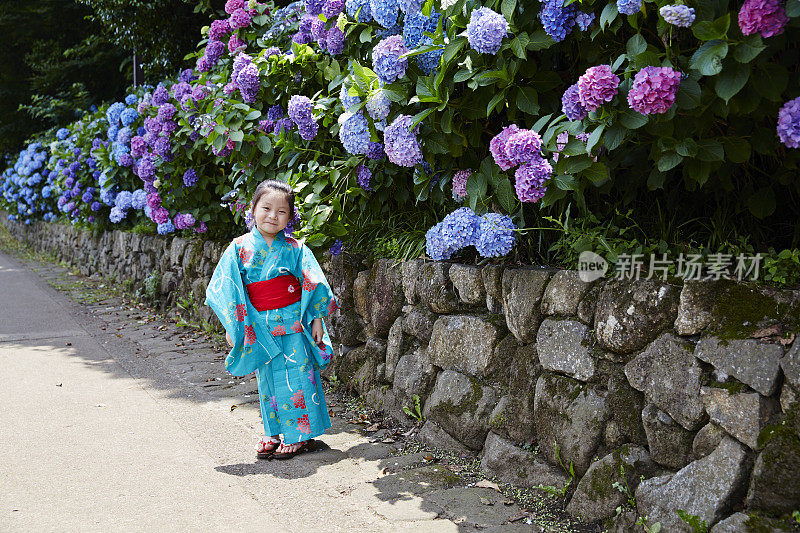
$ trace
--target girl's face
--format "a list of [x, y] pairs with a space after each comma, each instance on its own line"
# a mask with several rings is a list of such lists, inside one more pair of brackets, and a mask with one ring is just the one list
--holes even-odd
[[285, 194], [281, 192], [273, 190], [269, 190], [261, 196], [253, 208], [253, 214], [256, 225], [262, 236], [274, 238], [275, 235], [286, 227], [290, 219], [290, 207]]

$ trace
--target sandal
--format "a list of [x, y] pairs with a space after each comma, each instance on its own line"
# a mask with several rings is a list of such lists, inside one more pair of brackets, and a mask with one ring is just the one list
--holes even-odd
[[292, 451], [285, 452], [277, 451], [271, 456], [276, 459], [288, 459], [302, 453], [313, 451], [315, 447], [315, 442], [313, 438], [299, 443], [287, 445], [281, 442], [280, 450], [295, 446], [296, 448]]
[[261, 439], [257, 445], [257, 459], [271, 459], [275, 452], [281, 445], [280, 439], [274, 439], [270, 436], [267, 440]]

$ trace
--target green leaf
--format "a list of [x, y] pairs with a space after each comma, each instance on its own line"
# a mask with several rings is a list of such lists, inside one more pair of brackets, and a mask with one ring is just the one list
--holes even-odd
[[741, 164], [746, 162], [750, 159], [751, 153], [751, 146], [744, 138], [736, 137], [729, 137], [723, 140], [725, 154], [728, 160], [734, 163]]
[[573, 175], [567, 174], [560, 174], [553, 177], [553, 183], [560, 189], [565, 191], [576, 190], [579, 188], [579, 184], [577, 180]]
[[583, 155], [565, 158], [562, 166], [563, 170], [566, 174], [572, 174], [579, 173], [589, 168], [593, 162], [589, 156], [582, 154]]
[[261, 111], [257, 110], [253, 110], [245, 116], [245, 120], [253, 120], [257, 119], [261, 117]]
[[623, 141], [626, 135], [627, 129], [615, 124], [607, 130], [603, 138], [604, 144], [609, 151], [612, 151], [618, 147]]
[[722, 61], [726, 56], [728, 52], [728, 43], [717, 39], [704, 43], [692, 56], [690, 60], [690, 67], [699, 71], [701, 75], [709, 76], [719, 74], [722, 70]]
[[556, 43], [543, 29], [541, 29], [534, 32], [530, 35], [530, 40], [527, 45], [527, 49], [531, 51], [537, 51], [549, 48]]
[[231, 131], [229, 138], [235, 142], [241, 142], [243, 139], [244, 135], [242, 131], [241, 130]]
[[750, 65], [734, 62], [729, 62], [722, 72], [716, 77], [715, 91], [720, 98], [724, 99], [726, 103], [744, 87], [750, 76]]
[[507, 21], [511, 22], [517, 4], [517, 0], [502, 0], [501, 7], [501, 12]]
[[586, 150], [587, 154], [591, 154], [592, 148], [597, 144], [601, 137], [605, 128], [604, 124], [596, 128], [590, 135], [587, 141]]
[[503, 209], [508, 213], [514, 212], [516, 203], [516, 199], [513, 188], [509, 179], [503, 176], [498, 182], [495, 188], [495, 197], [498, 201]]
[[684, 157], [693, 157], [697, 154], [698, 148], [697, 144], [692, 138], [687, 138], [682, 141], [676, 145], [675, 150], [677, 153]]
[[465, 44], [467, 42], [465, 38], [461, 37], [453, 40], [447, 45], [444, 51], [443, 56], [443, 64], [446, 65], [452, 60]]
[[540, 132], [545, 126], [552, 116], [552, 114], [549, 114], [542, 117], [538, 120], [536, 122], [532, 127], [533, 131]]
[[685, 80], [681, 81], [676, 99], [676, 105], [681, 109], [694, 109], [701, 103], [701, 89], [699, 84], [695, 79], [690, 78]]
[[596, 185], [605, 182], [608, 178], [608, 172], [607, 168], [605, 164], [601, 162], [595, 162], [581, 174], [588, 179]]
[[748, 197], [747, 202], [750, 212], [757, 218], [762, 219], [774, 213], [776, 206], [776, 201], [774, 192], [772, 188], [768, 186], [760, 189]]
[[668, 152], [661, 155], [657, 162], [657, 166], [659, 171], [665, 172], [671, 169], [680, 164], [683, 159], [682, 155], [672, 152]]
[[538, 103], [538, 92], [533, 87], [520, 87], [517, 94], [516, 104], [519, 109], [525, 113], [532, 115], [538, 114], [540, 107]]
[[627, 109], [619, 115], [619, 121], [622, 125], [631, 130], [640, 128], [648, 123], [648, 117], [634, 110]]
[[599, 23], [601, 29], [605, 29], [605, 27], [612, 23], [618, 16], [618, 11], [617, 7], [616, 2], [609, 2], [602, 11]]
[[626, 47], [628, 56], [636, 56], [644, 52], [647, 48], [647, 44], [644, 38], [641, 34], [637, 33], [630, 38], [627, 43], [627, 47]]
[[697, 159], [710, 162], [720, 161], [724, 160], [724, 151], [722, 145], [714, 139], [705, 138], [697, 142], [698, 146]]
[[788, 85], [789, 77], [788, 70], [782, 65], [775, 63], [766, 63], [759, 66], [755, 76], [753, 78], [752, 85], [760, 95], [767, 99], [774, 101], [782, 101], [782, 95]]
[[368, 26], [360, 33], [359, 38], [359, 42], [364, 43], [371, 42], [372, 38], [372, 26]]
[[[742, 63], [746, 63], [750, 62], [758, 56], [766, 47], [763, 43], [760, 34], [756, 34], [747, 37], [735, 47], [733, 55], [736, 60]], [[799, 2], [800, 4], [800, 0], [795, 0]]]
[[647, 186], [649, 190], [662, 189], [665, 181], [667, 174], [656, 169], [653, 169], [648, 177]]
[[708, 179], [711, 170], [711, 166], [709, 163], [701, 161], [697, 159], [687, 159], [684, 168], [684, 173], [702, 187]]
[[436, 109], [435, 107], [431, 107], [422, 111], [418, 113], [412, 117], [412, 123], [411, 128], [414, 128]]
[[794, 18], [800, 16], [800, 0], [787, 0], [785, 7], [787, 17]]
[[272, 152], [271, 141], [267, 135], [263, 135], [258, 137], [256, 143], [261, 152], [266, 154]]
[[506, 94], [505, 90], [499, 92], [488, 102], [487, 107], [486, 116], [488, 117], [494, 109], [496, 107], [505, 99]]
[[475, 172], [467, 179], [466, 189], [468, 196], [472, 198], [480, 199], [484, 198], [488, 187], [488, 180], [486, 175], [482, 172]]
[[475, 72], [464, 69], [459, 69], [461, 70], [457, 71], [453, 78], [454, 82], [459, 83], [468, 80], [472, 77]]
[[727, 13], [713, 21], [700, 21], [692, 26], [692, 31], [696, 38], [702, 41], [709, 41], [715, 39], [724, 39], [730, 26], [730, 13]]
[[509, 45], [512, 51], [518, 58], [522, 59], [526, 59], [526, 48], [525, 44], [524, 45], [518, 36], [511, 41]]

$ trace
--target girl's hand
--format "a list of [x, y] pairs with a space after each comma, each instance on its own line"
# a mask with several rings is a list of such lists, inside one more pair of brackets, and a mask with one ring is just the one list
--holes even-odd
[[230, 347], [233, 347], [234, 344], [232, 340], [227, 331], [226, 332], [226, 341]]
[[311, 329], [311, 333], [312, 337], [317, 344], [321, 344], [323, 337], [323, 333], [322, 320], [321, 318], [317, 318], [312, 321]]

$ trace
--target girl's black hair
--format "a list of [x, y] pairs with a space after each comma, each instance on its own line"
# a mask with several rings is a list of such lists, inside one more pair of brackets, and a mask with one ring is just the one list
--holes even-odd
[[265, 180], [258, 184], [254, 192], [250, 208], [254, 217], [255, 215], [254, 208], [262, 196], [270, 190], [284, 193], [290, 208], [290, 214], [289, 221], [293, 220], [295, 215], [295, 194], [292, 188], [287, 183], [276, 180]]

